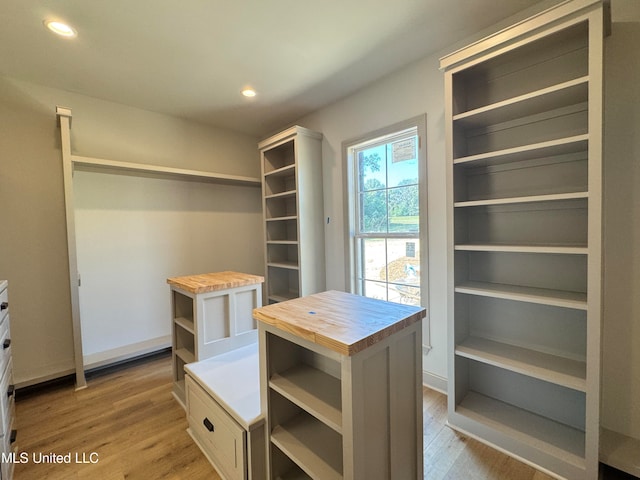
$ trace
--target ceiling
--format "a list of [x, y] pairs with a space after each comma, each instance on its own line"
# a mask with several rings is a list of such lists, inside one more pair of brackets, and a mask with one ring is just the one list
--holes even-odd
[[[0, 74], [47, 86], [261, 136], [335, 101], [424, 56], [438, 51], [540, 1], [534, 0], [114, 0], [2, 0], [0, 7]], [[57, 38], [42, 25], [45, 18], [69, 22], [79, 32], [76, 39]], [[240, 95], [241, 88], [251, 85], [259, 94], [251, 100]]]

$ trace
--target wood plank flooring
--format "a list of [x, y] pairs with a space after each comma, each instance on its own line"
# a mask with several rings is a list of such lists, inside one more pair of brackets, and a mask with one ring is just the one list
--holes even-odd
[[[28, 454], [30, 462], [15, 465], [14, 480], [48, 479], [53, 480], [201, 480], [217, 480], [221, 479], [186, 432], [187, 422], [184, 411], [172, 397], [170, 356], [161, 355], [115, 370], [88, 376], [88, 388], [76, 392], [71, 384], [55, 386], [37, 393], [17, 392], [16, 415], [18, 451]], [[552, 478], [479, 442], [456, 433], [446, 426], [446, 396], [426, 388], [423, 392], [424, 418], [424, 446], [425, 480], [547, 480]], [[34, 463], [32, 454], [72, 454], [72, 463]], [[75, 463], [76, 452], [80, 461], [89, 461], [91, 453], [97, 454], [98, 463]], [[608, 475], [604, 478], [632, 478]]]

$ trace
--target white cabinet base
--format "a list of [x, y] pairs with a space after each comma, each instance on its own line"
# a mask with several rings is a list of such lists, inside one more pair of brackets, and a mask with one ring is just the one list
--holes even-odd
[[193, 439], [224, 480], [263, 480], [265, 473], [265, 451], [264, 422], [260, 405], [258, 351], [257, 343], [220, 355], [207, 360], [186, 365], [185, 387], [187, 416], [189, 424], [188, 432]]

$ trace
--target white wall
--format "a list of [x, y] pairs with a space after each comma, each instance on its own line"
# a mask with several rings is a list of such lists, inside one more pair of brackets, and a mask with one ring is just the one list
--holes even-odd
[[[69, 279], [59, 130], [56, 126], [55, 105], [61, 105], [73, 109], [72, 136], [73, 153], [100, 158], [178, 167], [247, 176], [260, 177], [256, 138], [59, 90], [37, 86], [0, 76], [0, 215], [4, 223], [0, 231], [0, 277], [9, 279], [15, 380], [19, 385], [71, 373], [74, 367], [69, 292]], [[245, 244], [238, 244], [237, 237], [230, 238], [228, 229], [216, 230], [211, 225], [205, 233], [215, 235], [215, 240], [225, 246], [219, 248], [219, 263], [211, 262], [206, 266], [226, 268], [245, 268], [255, 274], [263, 271], [262, 261], [246, 255]], [[256, 200], [247, 215], [256, 219], [246, 237], [254, 241], [252, 251], [262, 252], [259, 192], [257, 188], [251, 191]], [[197, 201], [200, 189], [195, 183], [185, 190], [192, 196], [192, 204], [206, 204], [205, 209], [218, 209], [226, 219], [231, 207], [214, 195], [214, 200]], [[192, 238], [201, 247], [214, 249], [214, 245], [209, 245], [191, 232]]]
[[440, 380], [446, 379], [446, 259], [444, 253], [446, 249], [445, 188], [444, 137], [444, 83], [442, 74], [438, 69], [438, 56], [433, 56], [417, 63], [364, 89], [349, 97], [302, 119], [300, 124], [323, 133], [323, 179], [325, 216], [331, 220], [325, 227], [327, 270], [327, 289], [345, 290], [345, 217], [342, 147], [343, 143], [389, 125], [426, 113], [427, 117], [427, 147], [429, 266], [430, 299], [428, 313], [431, 323], [431, 334], [434, 347], [430, 354], [426, 356], [423, 369]]
[[78, 269], [83, 280], [79, 289], [84, 359], [87, 367], [170, 345], [170, 298], [166, 281], [168, 277], [215, 271], [230, 270], [261, 274], [263, 262], [261, 235], [256, 235], [256, 227], [260, 228], [262, 218], [260, 188], [248, 186], [233, 186], [96, 172], [76, 171], [74, 177]]

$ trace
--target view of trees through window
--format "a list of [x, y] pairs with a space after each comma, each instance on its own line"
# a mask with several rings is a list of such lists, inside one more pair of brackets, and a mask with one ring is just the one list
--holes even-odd
[[386, 300], [412, 304], [420, 304], [420, 250], [419, 237], [420, 213], [419, 190], [418, 139], [415, 128], [383, 141], [371, 142], [354, 149], [356, 205], [355, 247], [357, 268], [356, 284], [360, 294]]

